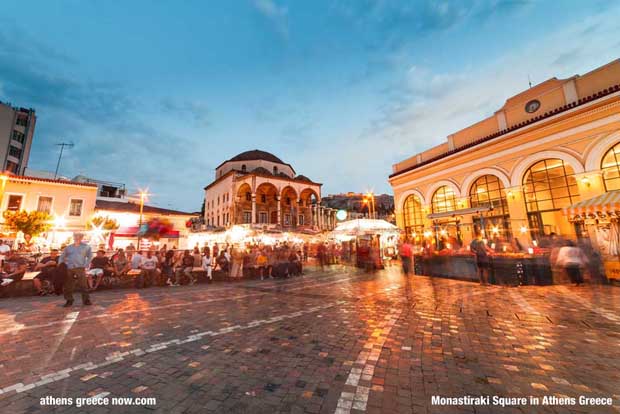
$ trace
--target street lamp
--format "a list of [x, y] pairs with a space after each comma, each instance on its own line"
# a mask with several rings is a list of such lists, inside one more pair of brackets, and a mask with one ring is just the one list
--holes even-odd
[[138, 233], [137, 248], [139, 252], [141, 244], [141, 228], [143, 220], [143, 211], [145, 199], [146, 199], [148, 195], [147, 191], [140, 190], [140, 212], [138, 229]]
[[369, 203], [369, 210], [371, 213], [371, 218], [376, 218], [376, 214], [375, 201], [374, 194], [372, 191], [368, 191], [366, 195], [365, 199], [367, 199]]

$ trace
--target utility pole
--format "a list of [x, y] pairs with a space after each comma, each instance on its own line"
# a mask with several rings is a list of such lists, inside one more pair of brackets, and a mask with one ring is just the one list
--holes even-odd
[[59, 168], [61, 161], [61, 160], [63, 153], [65, 147], [70, 148], [71, 148], [75, 145], [71, 142], [72, 143], [67, 143], [63, 142], [55, 145], [60, 146], [60, 148], [61, 148], [58, 160], [57, 165], [55, 172], [54, 179], [56, 179], [58, 175]]

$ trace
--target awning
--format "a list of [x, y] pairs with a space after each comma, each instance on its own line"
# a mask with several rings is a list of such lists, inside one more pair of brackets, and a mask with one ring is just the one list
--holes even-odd
[[[138, 232], [139, 226], [131, 226], [129, 227], [121, 227], [114, 232], [114, 237], [119, 238], [117, 237], [132, 238], [138, 238]], [[160, 234], [160, 238], [179, 238], [180, 236], [179, 231], [170, 231], [161, 235]]]
[[620, 211], [620, 190], [613, 190], [587, 200], [581, 201], [574, 204], [563, 209], [563, 214], [569, 216], [582, 215], [590, 213], [596, 213], [601, 212], [605, 213], [615, 211]]
[[482, 212], [486, 212], [491, 210], [491, 208], [487, 206], [481, 206], [479, 207], [462, 209], [445, 212], [439, 213], [433, 213], [426, 216], [430, 219], [434, 219], [453, 217], [467, 215], [478, 214]]

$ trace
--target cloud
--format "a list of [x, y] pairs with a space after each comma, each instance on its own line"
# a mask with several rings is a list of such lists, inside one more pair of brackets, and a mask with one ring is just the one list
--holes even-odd
[[[474, 68], [462, 68], [458, 71], [442, 73], [414, 66], [394, 89], [400, 88], [377, 122], [385, 127], [369, 131], [369, 136], [397, 143], [408, 149], [410, 155], [444, 141], [446, 136], [490, 115], [501, 107], [507, 98], [527, 88], [528, 74], [536, 84], [554, 76], [563, 77], [586, 72], [617, 57], [610, 46], [620, 34], [611, 13], [604, 13], [591, 19], [597, 28], [592, 31], [589, 38], [583, 38], [581, 42], [572, 44], [570, 49], [566, 50], [566, 39], [577, 39], [583, 28], [583, 23], [575, 24], [521, 48], [512, 48], [509, 53]], [[615, 32], [615, 36], [610, 36], [610, 29]], [[585, 67], [584, 62], [591, 62]]]
[[195, 122], [196, 126], [203, 127], [208, 126], [211, 124], [209, 116], [209, 108], [205, 103], [200, 101], [176, 100], [170, 97], [167, 97], [162, 100], [162, 109], [168, 112], [171, 112], [184, 118], [189, 119]]
[[[505, 53], [494, 58], [479, 62], [473, 67], [461, 66], [453, 70], [439, 70], [412, 59], [394, 62], [392, 80], [385, 86], [376, 90], [377, 102], [376, 117], [370, 119], [360, 135], [351, 134], [332, 139], [328, 148], [311, 148], [303, 155], [310, 159], [321, 159], [321, 166], [311, 166], [310, 172], [339, 171], [339, 188], [361, 188], [377, 180], [373, 176], [382, 175], [385, 180], [377, 191], [385, 191], [392, 164], [444, 142], [447, 136], [487, 117], [503, 106], [506, 99], [526, 89], [529, 75], [536, 85], [552, 77], [565, 78], [578, 73], [583, 74], [618, 57], [618, 49], [614, 47], [620, 37], [620, 29], [617, 25], [618, 8], [614, 8], [567, 26], [518, 47], [507, 48]], [[590, 29], [587, 36], [582, 35], [584, 26]], [[567, 50], [567, 39], [572, 40]]]
[[[69, 75], [74, 68], [73, 59], [66, 59], [42, 43], [34, 53], [25, 53], [18, 49], [11, 53], [0, 47], [1, 100], [8, 100], [17, 105], [35, 108], [38, 119], [29, 165], [33, 169], [54, 170], [58, 153], [57, 142], [75, 142], [74, 147], [65, 151], [60, 171], [62, 175], [74, 176], [83, 173], [97, 179], [122, 182], [133, 188], [149, 186], [154, 193], [153, 202], [174, 208], [199, 209], [204, 178], [181, 166], [192, 165], [200, 166], [206, 164], [202, 155], [208, 152], [204, 141], [196, 142], [184, 134], [167, 131], [153, 123], [153, 119], [163, 118], [174, 119], [181, 113], [201, 127], [208, 123], [208, 108], [201, 102], [164, 99], [160, 107], [153, 109], [133, 96], [123, 84], [83, 80]], [[10, 33], [0, 30], [0, 45], [11, 43]], [[178, 189], [179, 181], [194, 191], [172, 193], [170, 189]], [[66, 65], [57, 69], [51, 63]]]
[[288, 9], [282, 6], [278, 6], [274, 0], [253, 0], [252, 3], [256, 10], [273, 23], [275, 30], [287, 40], [289, 36], [288, 19]]

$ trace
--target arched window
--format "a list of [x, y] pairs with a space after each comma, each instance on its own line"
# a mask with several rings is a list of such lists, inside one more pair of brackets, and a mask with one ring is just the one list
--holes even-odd
[[403, 216], [406, 235], [417, 239], [418, 235], [423, 232], [424, 227], [423, 224], [423, 213], [421, 199], [417, 196], [413, 194], [407, 197], [403, 206]]
[[531, 166], [526, 172], [523, 179], [523, 189], [530, 229], [536, 234], [541, 235], [553, 232], [561, 234], [570, 234], [570, 223], [562, 216], [561, 209], [570, 205], [577, 201], [579, 196], [578, 188], [573, 168], [560, 159], [545, 159]]
[[278, 174], [278, 168], [279, 167], [275, 166], [273, 168], [273, 174], [276, 175]]
[[457, 205], [456, 196], [454, 192], [451, 187], [446, 186], [442, 186], [437, 189], [433, 195], [431, 203], [433, 213], [440, 213], [444, 212], [453, 211], [457, 209]]
[[246, 172], [247, 169], [245, 164], [244, 163], [241, 167], [242, 172]]
[[501, 237], [506, 238], [511, 236], [510, 228], [509, 215], [506, 198], [503, 185], [499, 178], [493, 175], [484, 175], [476, 180], [472, 185], [469, 192], [470, 204], [472, 208], [483, 207], [488, 207], [492, 210], [474, 216], [474, 224], [477, 229], [484, 229], [485, 236], [490, 237]]
[[616, 190], [620, 189], [620, 143], [618, 143], [608, 151], [602, 159], [601, 168], [603, 171], [603, 179], [606, 191]]
[[470, 204], [472, 208], [488, 206], [494, 210], [498, 210], [497, 213], [502, 215], [507, 213], [507, 204], [504, 192], [504, 188], [499, 178], [493, 175], [484, 175], [476, 180], [472, 185], [470, 189]]

